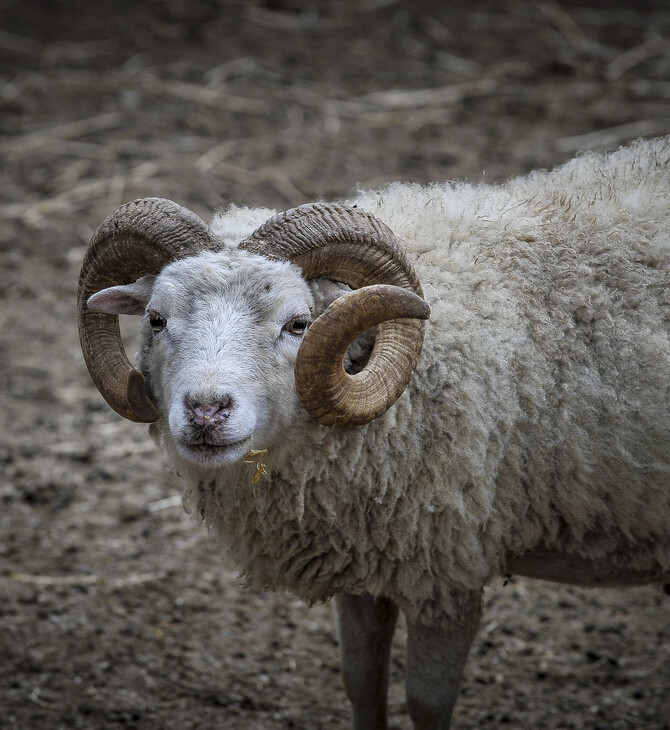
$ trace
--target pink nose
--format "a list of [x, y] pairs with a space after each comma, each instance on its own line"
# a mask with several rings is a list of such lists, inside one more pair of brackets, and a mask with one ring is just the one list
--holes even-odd
[[187, 397], [185, 401], [186, 410], [189, 417], [194, 423], [200, 426], [206, 426], [215, 425], [221, 421], [227, 419], [230, 415], [232, 408], [232, 398], [229, 396], [223, 396], [213, 401], [206, 401], [191, 397]]

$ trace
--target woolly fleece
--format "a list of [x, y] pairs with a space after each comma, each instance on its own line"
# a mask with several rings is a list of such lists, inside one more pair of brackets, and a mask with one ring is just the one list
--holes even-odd
[[[395, 184], [377, 192], [363, 192], [350, 201], [384, 221], [406, 243], [432, 311], [420, 364], [406, 392], [386, 414], [363, 428], [337, 431], [303, 419], [264, 457], [268, 475], [253, 485], [254, 465], [241, 464], [205, 474], [173, 453], [176, 469], [187, 479], [186, 505], [201, 517], [255, 586], [288, 589], [311, 603], [344, 591], [389, 596], [414, 620], [431, 625], [446, 617], [462, 621], [468, 596], [505, 570], [507, 557], [541, 546], [643, 569], [670, 569], [670, 369], [670, 137], [634, 144], [606, 156], [587, 154], [551, 172], [536, 172], [499, 186], [450, 183], [426, 186]], [[235, 244], [272, 211], [236, 208], [215, 218], [213, 228]]]

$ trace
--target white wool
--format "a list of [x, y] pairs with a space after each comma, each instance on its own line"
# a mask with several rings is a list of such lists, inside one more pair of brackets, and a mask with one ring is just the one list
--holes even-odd
[[[186, 504], [198, 513], [255, 585], [291, 590], [308, 601], [323, 600], [340, 591], [388, 596], [414, 620], [432, 624], [445, 615], [458, 619], [463, 591], [477, 591], [505, 568], [508, 557], [542, 546], [643, 570], [670, 569], [670, 220], [670, 138], [632, 144], [608, 156], [585, 155], [551, 172], [538, 172], [497, 187], [456, 183], [430, 185], [394, 184], [380, 191], [362, 192], [350, 202], [382, 219], [406, 244], [432, 310], [421, 361], [407, 390], [387, 413], [361, 429], [334, 430], [301, 418], [276, 443], [268, 444], [267, 476], [252, 485], [254, 466], [240, 465], [205, 473], [172, 452], [177, 467], [188, 482]], [[271, 210], [235, 208], [214, 218], [215, 231], [229, 243], [237, 243], [270, 216]], [[164, 443], [172, 451], [170, 435], [164, 430]]]
[[225, 212], [221, 212], [214, 216], [210, 225], [213, 231], [226, 245], [231, 247], [236, 245], [251, 234], [275, 212], [266, 208], [253, 208], [235, 205], [231, 205]]

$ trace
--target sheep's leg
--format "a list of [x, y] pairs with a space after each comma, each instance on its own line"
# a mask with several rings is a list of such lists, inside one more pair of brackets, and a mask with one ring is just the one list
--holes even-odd
[[450, 622], [446, 620], [440, 625], [435, 627], [408, 623], [406, 671], [406, 682], [408, 710], [415, 730], [447, 730], [450, 726], [453, 709], [457, 698], [460, 681], [470, 648], [477, 631], [481, 614], [480, 595], [464, 596], [464, 605], [472, 605], [463, 613], [469, 617], [463, 622]]
[[398, 613], [398, 609], [394, 603], [384, 598], [375, 599], [368, 595], [358, 596], [344, 593], [336, 596], [335, 601], [337, 613], [341, 663], [345, 690], [353, 708], [353, 730], [385, 730], [387, 726], [387, 695], [391, 646]]

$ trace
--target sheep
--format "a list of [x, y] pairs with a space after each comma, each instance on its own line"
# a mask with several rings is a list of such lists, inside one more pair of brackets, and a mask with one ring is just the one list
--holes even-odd
[[[670, 137], [631, 144], [607, 155], [585, 154], [552, 171], [538, 171], [497, 186], [456, 182], [426, 185], [394, 183], [379, 191], [363, 191], [344, 204], [313, 203], [278, 214], [266, 209], [238, 207], [216, 214], [210, 227], [188, 210], [161, 198], [132, 201], [111, 214], [96, 232], [81, 268], [78, 320], [84, 357], [101, 394], [124, 418], [147, 423], [185, 481], [185, 506], [202, 520], [253, 586], [288, 590], [309, 603], [335, 598], [343, 678], [356, 729], [386, 728], [389, 650], [399, 609], [407, 618], [406, 692], [409, 713], [415, 729], [449, 728], [462, 671], [480, 620], [483, 588], [500, 575], [515, 574], [595, 587], [670, 581], [670, 336]], [[119, 337], [118, 314], [142, 315], [138, 370], [129, 363]]]

